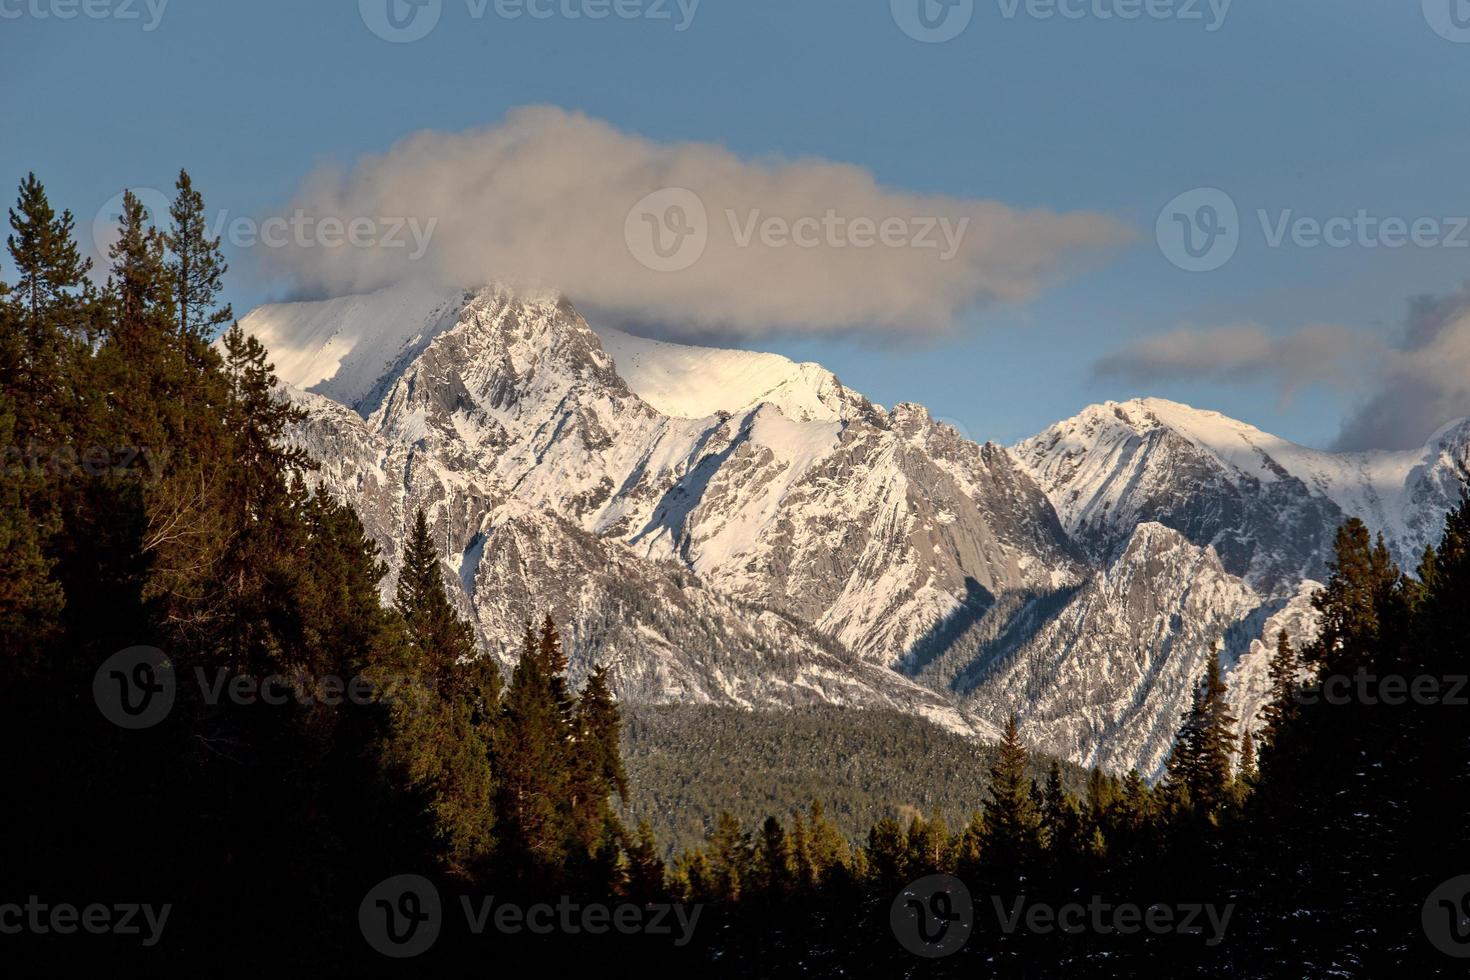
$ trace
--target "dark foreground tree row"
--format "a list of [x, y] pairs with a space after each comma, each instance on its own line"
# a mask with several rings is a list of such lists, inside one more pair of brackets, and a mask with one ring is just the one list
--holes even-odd
[[[129, 195], [105, 286], [93, 286], [68, 213], [56, 213], [31, 177], [11, 214], [10, 280], [0, 297], [0, 721], [5, 740], [0, 848], [0, 962], [49, 972], [69, 963], [159, 974], [438, 975], [445, 970], [568, 969], [637, 976], [1366, 977], [1459, 975], [1470, 947], [1470, 902], [1430, 894], [1470, 868], [1464, 801], [1470, 797], [1470, 711], [1461, 700], [1369, 697], [1392, 679], [1437, 681], [1442, 696], [1469, 670], [1470, 502], [1448, 516], [1442, 543], [1405, 576], [1357, 521], [1341, 529], [1331, 583], [1318, 598], [1324, 632], [1297, 652], [1283, 636], [1272, 669], [1273, 701], [1259, 719], [1230, 718], [1217, 661], [1198, 688], [1162, 782], [1037, 768], [1012, 724], [967, 815], [884, 817], [854, 843], [820, 806], [746, 825], [723, 813], [669, 866], [649, 827], [625, 828], [613, 801], [629, 795], [619, 751], [620, 718], [601, 671], [573, 692], [554, 623], [527, 629], [519, 663], [505, 680], [447, 601], [426, 515], [419, 514], [391, 605], [378, 598], [385, 569], [352, 509], [306, 489], [307, 461], [283, 439], [298, 412], [278, 397], [265, 350], [231, 323], [216, 301], [225, 264], [205, 231], [203, 203], [184, 173], [161, 230]], [[118, 910], [138, 902], [170, 909], [156, 935], [86, 929], [37, 907]], [[1147, 928], [1118, 929], [1120, 907], [1173, 911]], [[559, 924], [543, 936], [525, 927], [540, 911]]]

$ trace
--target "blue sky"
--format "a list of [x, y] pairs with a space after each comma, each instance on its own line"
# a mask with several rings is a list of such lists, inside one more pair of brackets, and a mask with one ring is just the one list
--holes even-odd
[[[1098, 18], [1121, 0], [1087, 0], [1078, 19], [1006, 13], [1010, 0], [976, 0], [968, 28], [946, 43], [922, 44], [900, 30], [887, 0], [702, 0], [683, 32], [671, 20], [501, 17], [472, 17], [465, 0], [445, 0], [436, 29], [415, 43], [387, 43], [368, 29], [355, 0], [218, 2], [171, 0], [151, 31], [145, 2], [98, 7], [114, 16], [58, 19], [57, 0], [0, 0], [0, 83], [6, 92], [0, 178], [12, 183], [33, 169], [83, 222], [124, 185], [167, 188], [182, 164], [213, 204], [244, 215], [281, 205], [313, 169], [383, 151], [417, 129], [456, 132], [494, 124], [521, 105], [555, 104], [654, 140], [715, 142], [746, 158], [814, 157], [862, 166], [887, 188], [1067, 211], [1102, 211], [1138, 232], [1027, 302], [966, 311], [947, 336], [886, 342], [869, 336], [774, 336], [756, 345], [825, 364], [877, 402], [920, 401], [980, 439], [1012, 442], [1096, 400], [1155, 394], [1222, 411], [1310, 445], [1330, 444], [1355, 405], [1374, 394], [1372, 377], [1313, 384], [1284, 397], [1276, 384], [1247, 370], [1211, 379], [1161, 370], [1153, 377], [1096, 376], [1093, 364], [1130, 344], [1171, 330], [1253, 324], [1276, 336], [1323, 324], [1394, 344], [1412, 296], [1454, 294], [1470, 276], [1470, 247], [1270, 247], [1254, 213], [1417, 219], [1469, 214], [1470, 128], [1464, 125], [1470, 46], [1438, 35], [1418, 0], [1377, 3], [1324, 0], [1235, 0], [1215, 31], [1203, 20]], [[1154, 241], [1155, 218], [1174, 196], [1199, 186], [1223, 188], [1241, 209], [1239, 250], [1223, 268], [1200, 274], [1176, 269]], [[282, 291], [245, 256], [235, 254], [230, 294], [239, 312]]]

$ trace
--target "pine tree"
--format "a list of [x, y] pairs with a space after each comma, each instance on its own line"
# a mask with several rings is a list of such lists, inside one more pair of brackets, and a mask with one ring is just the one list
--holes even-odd
[[1385, 617], [1395, 620], [1394, 597], [1400, 585], [1401, 575], [1380, 534], [1375, 543], [1362, 521], [1352, 517], [1337, 531], [1328, 585], [1313, 597], [1313, 605], [1321, 615], [1319, 636], [1316, 643], [1305, 651], [1309, 660], [1320, 662], [1327, 673], [1350, 673], [1358, 667], [1372, 668], [1385, 626]]
[[874, 824], [870, 831], [865, 851], [869, 877], [877, 889], [883, 892], [891, 892], [905, 884], [911, 876], [910, 854], [905, 830], [897, 820], [891, 817], [885, 817]]
[[181, 168], [176, 184], [176, 196], [170, 208], [171, 228], [165, 237], [165, 244], [171, 256], [168, 268], [172, 279], [174, 303], [177, 313], [177, 326], [180, 334], [204, 341], [210, 340], [218, 328], [234, 320], [230, 306], [217, 307], [217, 297], [223, 287], [223, 277], [228, 268], [223, 258], [220, 237], [209, 238], [203, 197], [194, 188], [189, 174]]
[[496, 812], [511, 872], [543, 879], [558, 877], [565, 864], [567, 842], [572, 838], [564, 805], [569, 797], [569, 731], [562, 705], [558, 702], [552, 678], [546, 676], [536, 636], [527, 623], [521, 655], [506, 692], [502, 719], [498, 727], [494, 756], [498, 782]]
[[[461, 619], [451, 605], [444, 584], [439, 556], [432, 540], [425, 512], [419, 509], [405, 546], [394, 606], [404, 618], [418, 661], [418, 666], [428, 682], [443, 691], [446, 696], [463, 696], [461, 678], [463, 666], [477, 661], [473, 631], [470, 625]], [[498, 681], [489, 681], [492, 698], [498, 695]]]
[[[1051, 760], [1042, 792], [1041, 824], [1049, 859], [1054, 876], [1066, 875], [1082, 848], [1082, 826], [1081, 815], [1076, 802], [1064, 789], [1060, 764], [1055, 760]], [[1089, 809], [1101, 814], [1108, 806], [1100, 800]]]
[[16, 267], [17, 277], [14, 289], [23, 321], [34, 331], [56, 312], [74, 309], [74, 291], [82, 287], [92, 262], [81, 257], [74, 235], [74, 218], [69, 209], [58, 216], [50, 205], [45, 188], [32, 172], [20, 183], [17, 207], [9, 211], [9, 220], [13, 233], [7, 239], [8, 249]]
[[574, 702], [567, 684], [566, 674], [569, 664], [560, 633], [548, 612], [542, 621], [537, 640], [537, 653], [543, 675], [549, 678], [557, 700], [570, 721], [574, 706]]
[[794, 873], [792, 849], [788, 836], [779, 819], [770, 815], [762, 825], [759, 842], [755, 853], [754, 870], [759, 889], [768, 900], [778, 901], [784, 898], [794, 885]]
[[850, 846], [838, 828], [827, 816], [821, 800], [813, 799], [808, 810], [809, 846], [814, 876], [822, 882], [835, 872], [847, 871], [850, 862]]
[[927, 818], [918, 813], [914, 818], [907, 833], [910, 866], [916, 870], [934, 872], [951, 870], [949, 831], [941, 815], [936, 813]]
[[1039, 844], [1039, 818], [1031, 793], [1031, 784], [1026, 774], [1027, 752], [1020, 738], [1017, 718], [1012, 714], [1007, 722], [997, 756], [989, 771], [989, 799], [985, 807], [981, 854], [998, 887], [1010, 887], [1029, 875]]
[[289, 474], [314, 468], [304, 449], [289, 445], [286, 436], [290, 426], [305, 420], [306, 411], [282, 400], [276, 394], [276, 378], [265, 347], [254, 336], [246, 335], [237, 323], [224, 335], [225, 370], [230, 382], [229, 425], [236, 436], [234, 463], [240, 473], [238, 505], [245, 516], [262, 513], [270, 499], [278, 495]]
[[151, 216], [139, 198], [130, 191], [125, 191], [120, 217], [119, 236], [109, 249], [115, 286], [120, 305], [119, 322], [124, 327], [123, 342], [139, 343], [145, 335], [150, 312], [170, 322], [173, 317], [171, 279], [166, 268], [164, 235], [151, 224]]
[[718, 816], [707, 846], [714, 895], [718, 900], [730, 903], [738, 901], [750, 883], [752, 875], [752, 858], [751, 843], [737, 818], [723, 810]]
[[1235, 731], [1236, 720], [1229, 709], [1226, 683], [1222, 680], [1218, 649], [1212, 647], [1203, 678], [1199, 683], [1189, 716], [1179, 738], [1185, 749], [1180, 772], [1188, 788], [1191, 802], [1204, 813], [1212, 812], [1226, 802], [1233, 777], [1231, 762], [1237, 742]]
[[627, 779], [621, 759], [621, 725], [618, 708], [612, 696], [606, 668], [599, 666], [593, 670], [575, 705], [573, 725], [573, 761], [570, 782], [572, 820], [577, 837], [584, 847], [590, 848], [608, 832], [621, 834], [621, 827], [609, 799], [615, 794], [625, 801], [628, 796]]
[[1241, 790], [1241, 795], [1248, 791], [1255, 781], [1257, 777], [1256, 756], [1254, 739], [1251, 730], [1247, 728], [1242, 736], [1240, 758], [1237, 773], [1237, 783]]
[[638, 824], [632, 844], [627, 848], [626, 895], [633, 902], [644, 905], [661, 901], [665, 894], [665, 863], [660, 857], [653, 829], [646, 819]]
[[1296, 715], [1299, 704], [1301, 687], [1299, 677], [1301, 668], [1299, 659], [1284, 628], [1278, 634], [1276, 647], [1268, 667], [1270, 686], [1268, 701], [1260, 713], [1264, 724], [1261, 734], [1262, 744], [1275, 747], [1281, 732]]
[[494, 662], [476, 655], [472, 628], [458, 616], [449, 601], [423, 509], [419, 510], [405, 550], [394, 606], [405, 626], [408, 672], [417, 682], [410, 687], [411, 704], [397, 715], [397, 743], [412, 785], [424, 793], [449, 864], [460, 867], [481, 859], [489, 853], [495, 813], [491, 803], [495, 790], [491, 759], [500, 683]]

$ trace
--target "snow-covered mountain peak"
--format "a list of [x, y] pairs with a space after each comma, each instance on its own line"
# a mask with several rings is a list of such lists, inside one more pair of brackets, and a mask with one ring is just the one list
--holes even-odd
[[1322, 577], [1331, 544], [1330, 530], [1348, 517], [1357, 517], [1384, 534], [1401, 562], [1412, 562], [1426, 543], [1437, 541], [1441, 516], [1458, 501], [1458, 465], [1470, 458], [1470, 421], [1443, 428], [1426, 447], [1410, 451], [1332, 452], [1303, 446], [1220, 414], [1160, 398], [1096, 404], [1013, 448], [1023, 467], [1041, 484], [1069, 532], [1092, 543], [1094, 553], [1106, 553], [1141, 520], [1157, 520], [1182, 531], [1197, 544], [1214, 544], [1229, 571], [1272, 593], [1291, 589], [1300, 579]]
[[698, 420], [719, 414], [738, 415], [768, 403], [795, 421], [836, 421], [850, 418], [870, 408], [862, 396], [845, 388], [834, 374], [814, 362], [797, 363], [774, 353], [690, 346], [637, 337], [612, 328], [590, 326], [559, 291], [492, 284], [476, 289], [435, 289], [409, 283], [368, 293], [317, 301], [268, 304], [251, 311], [241, 322], [243, 330], [256, 336], [270, 349], [279, 379], [301, 390], [320, 394], [369, 416], [400, 373], [441, 335], [462, 324], [494, 329], [507, 367], [519, 375], [528, 371], [541, 352], [568, 338], [599, 371], [614, 368], [628, 389], [663, 416]]
[[846, 390], [834, 374], [814, 362], [797, 363], [777, 354], [690, 346], [637, 337], [609, 328], [598, 326], [595, 330], [629, 388], [661, 413], [673, 417], [696, 419], [723, 413], [737, 415], [759, 404], [773, 404], [794, 421], [831, 421], [851, 417], [861, 399]]

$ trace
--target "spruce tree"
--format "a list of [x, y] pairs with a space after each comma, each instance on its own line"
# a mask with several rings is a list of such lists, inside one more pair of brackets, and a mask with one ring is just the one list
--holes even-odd
[[176, 196], [170, 207], [171, 227], [164, 240], [170, 255], [168, 267], [172, 282], [179, 334], [201, 340], [210, 340], [218, 328], [233, 321], [233, 314], [229, 306], [217, 307], [217, 297], [223, 287], [223, 277], [228, 268], [221, 251], [221, 241], [218, 236], [210, 238], [203, 199], [186, 171], [181, 169], [176, 184]]
[[[407, 624], [410, 638], [426, 680], [443, 692], [444, 696], [462, 696], [461, 667], [477, 661], [473, 628], [460, 618], [450, 602], [444, 584], [439, 556], [431, 536], [425, 512], [420, 507], [406, 543], [395, 598], [395, 607]], [[492, 682], [492, 690], [499, 687]]]
[[92, 264], [81, 256], [74, 235], [74, 219], [70, 210], [65, 210], [58, 216], [50, 204], [43, 184], [31, 173], [21, 182], [16, 208], [8, 210], [12, 233], [7, 239], [8, 248], [16, 269], [17, 279], [13, 287], [21, 316], [30, 330], [35, 331], [54, 314], [74, 308], [76, 290], [81, 287]]
[[1299, 678], [1301, 668], [1299, 659], [1287, 633], [1283, 628], [1278, 634], [1275, 650], [1268, 666], [1270, 685], [1268, 700], [1260, 713], [1264, 723], [1261, 734], [1261, 740], [1264, 745], [1275, 746], [1282, 731], [1296, 715], [1300, 698], [1301, 686]]
[[1227, 687], [1221, 675], [1218, 649], [1212, 647], [1190, 718], [1180, 739], [1188, 745], [1187, 764], [1184, 774], [1192, 802], [1204, 812], [1212, 812], [1226, 802], [1233, 777], [1231, 761], [1237, 744], [1235, 729], [1236, 720], [1230, 710], [1227, 699]]
[[1039, 817], [1031, 793], [1031, 783], [1026, 774], [1028, 754], [1020, 738], [1017, 718], [1012, 714], [1008, 719], [995, 761], [989, 769], [989, 798], [984, 813], [984, 828], [981, 843], [981, 857], [998, 888], [1012, 887], [1029, 875], [1039, 846]]
[[606, 667], [594, 668], [576, 703], [573, 724], [573, 760], [570, 783], [570, 804], [575, 833], [582, 845], [589, 850], [609, 832], [621, 835], [621, 827], [609, 799], [614, 795], [626, 801], [628, 794], [627, 779], [621, 759], [621, 725], [618, 709], [612, 696]]
[[573, 837], [565, 809], [570, 787], [569, 754], [569, 729], [551, 677], [546, 676], [538, 640], [527, 623], [520, 658], [515, 667], [503, 701], [503, 716], [498, 726], [494, 756], [498, 781], [496, 811], [505, 853], [511, 873], [544, 881], [558, 877], [565, 864], [567, 842]]

